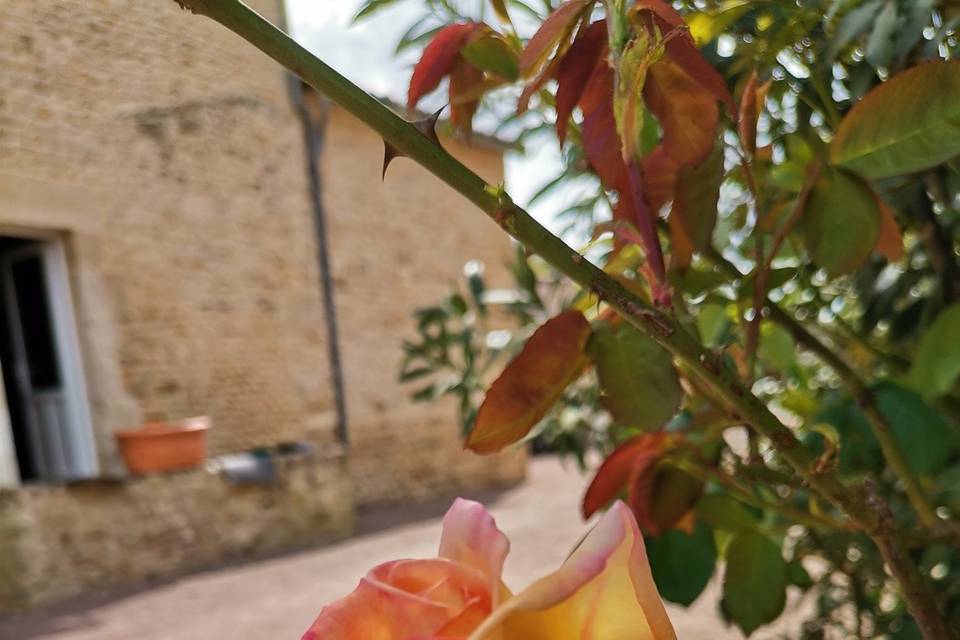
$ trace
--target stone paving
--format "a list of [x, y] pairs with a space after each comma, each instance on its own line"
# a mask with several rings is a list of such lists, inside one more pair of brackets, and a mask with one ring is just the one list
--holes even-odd
[[[195, 574], [130, 593], [92, 596], [86, 599], [0, 621], [0, 640], [223, 640], [298, 639], [324, 603], [350, 592], [367, 569], [380, 562], [403, 557], [429, 557], [435, 554], [445, 503], [380, 511], [361, 515], [358, 535], [340, 543], [262, 561]], [[571, 465], [564, 465], [554, 458], [535, 458], [526, 484], [497, 494], [473, 496], [486, 503], [513, 544], [504, 575], [507, 584], [515, 590], [559, 565], [584, 531], [577, 509], [585, 478]], [[670, 614], [681, 639], [723, 640], [741, 638], [739, 632], [725, 626], [715, 611], [720, 589], [716, 580], [690, 610], [670, 607]], [[789, 622], [781, 629], [763, 629], [752, 637], [762, 640], [791, 637]], [[803, 608], [794, 604], [791, 611]]]

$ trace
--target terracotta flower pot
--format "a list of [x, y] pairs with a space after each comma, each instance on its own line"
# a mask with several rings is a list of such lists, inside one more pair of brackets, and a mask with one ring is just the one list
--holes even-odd
[[206, 416], [187, 419], [177, 423], [150, 422], [137, 429], [117, 431], [115, 435], [120, 451], [127, 468], [131, 474], [138, 475], [199, 467], [207, 457], [206, 431], [210, 426], [210, 420]]

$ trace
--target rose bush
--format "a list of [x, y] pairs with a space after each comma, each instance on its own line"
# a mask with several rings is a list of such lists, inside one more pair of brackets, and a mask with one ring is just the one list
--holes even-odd
[[458, 499], [445, 515], [438, 558], [387, 562], [372, 569], [352, 594], [324, 608], [302, 640], [559, 640], [588, 637], [594, 640], [675, 640], [676, 636], [653, 581], [642, 536], [629, 509], [621, 501], [614, 504], [560, 568], [514, 596], [500, 580], [510, 543], [480, 503]]

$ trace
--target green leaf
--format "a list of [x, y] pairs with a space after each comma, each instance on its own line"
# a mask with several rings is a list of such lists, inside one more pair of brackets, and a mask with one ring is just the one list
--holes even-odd
[[809, 574], [803, 566], [797, 559], [787, 564], [786, 569], [787, 582], [804, 590], [811, 588], [815, 583]]
[[411, 397], [414, 401], [421, 402], [430, 401], [436, 398], [438, 394], [438, 391], [435, 385], [431, 385], [414, 392]]
[[943, 467], [960, 446], [960, 436], [940, 414], [923, 401], [921, 396], [910, 390], [890, 382], [883, 382], [874, 388], [878, 407], [883, 415], [888, 419], [894, 438], [903, 452], [909, 466], [916, 472], [922, 474], [934, 473]]
[[428, 376], [434, 373], [434, 369], [427, 367], [421, 367], [403, 371], [400, 376], [400, 380], [404, 382], [408, 382], [420, 379]]
[[673, 274], [672, 280], [676, 287], [688, 294], [695, 297], [703, 294], [722, 285], [727, 284], [731, 282], [731, 278], [725, 274], [718, 271], [703, 271], [692, 267], [683, 274]]
[[783, 560], [779, 547], [766, 537], [756, 532], [745, 531], [736, 535], [730, 542], [726, 551], [727, 566], [724, 578], [722, 607], [725, 614], [737, 624], [748, 636], [759, 627], [776, 619], [784, 609], [786, 598], [786, 564]]
[[960, 153], [960, 62], [937, 61], [922, 63], [897, 75], [872, 90], [846, 115], [838, 128], [830, 149], [831, 162], [874, 180], [923, 170], [947, 161]]
[[[935, 4], [934, 0], [913, 0], [909, 3], [909, 8], [903, 7], [906, 14], [905, 20], [899, 27], [895, 36], [895, 55], [898, 62], [906, 59], [910, 52], [923, 38], [923, 28], [932, 23], [932, 14]], [[931, 42], [937, 40], [936, 36]]]
[[[839, 470], [842, 475], [866, 472], [880, 472], [883, 467], [883, 460], [879, 445], [868, 424], [865, 417], [852, 400], [847, 397], [844, 401], [832, 403], [816, 416], [815, 422], [828, 424], [834, 427], [840, 435]], [[822, 434], [808, 433], [804, 438], [805, 443], [809, 444], [821, 439]], [[824, 451], [826, 447], [814, 445], [814, 450], [818, 453]]]
[[675, 413], [681, 398], [681, 389], [669, 353], [636, 329], [628, 325], [622, 325], [616, 332], [606, 327], [596, 329], [588, 346], [588, 353], [596, 365], [600, 388], [603, 394], [601, 401], [617, 422], [625, 426], [649, 430], [661, 427]]
[[802, 189], [804, 183], [805, 173], [803, 166], [796, 162], [790, 160], [776, 165], [770, 169], [769, 176], [770, 182], [775, 186], [785, 191], [793, 193], [799, 193]]
[[785, 329], [773, 323], [765, 322], [761, 328], [761, 336], [759, 350], [761, 358], [777, 370], [783, 372], [792, 368], [796, 360], [794, 339], [791, 334]]
[[353, 19], [354, 24], [355, 23], [386, 7], [396, 4], [398, 0], [367, 0], [362, 6]]
[[470, 43], [460, 51], [461, 55], [478, 68], [511, 81], [518, 79], [518, 55], [502, 37], [494, 32], [490, 32]]
[[687, 237], [696, 250], [702, 251], [709, 245], [716, 222], [720, 187], [723, 179], [723, 151], [721, 145], [715, 145], [706, 159], [696, 166], [679, 168], [671, 216], [678, 216], [678, 221]]
[[720, 340], [730, 323], [724, 306], [716, 304], [703, 304], [698, 310], [696, 318], [697, 326], [703, 345], [707, 347], [713, 347], [718, 346]]
[[662, 57], [664, 49], [659, 36], [652, 36], [644, 30], [639, 30], [635, 38], [631, 39], [620, 53], [617, 70], [622, 80], [615, 84], [613, 103], [616, 124], [623, 146], [624, 158], [639, 158], [644, 145], [643, 130], [646, 120], [644, 103], [641, 97], [649, 68]]
[[467, 285], [474, 303], [478, 309], [482, 314], [486, 314], [486, 305], [484, 299], [486, 291], [486, 285], [481, 275], [482, 271], [480, 273], [474, 272], [470, 273], [467, 278]]
[[910, 373], [911, 386], [929, 399], [947, 393], [953, 386], [960, 374], [960, 302], [941, 312], [920, 340]]
[[448, 301], [449, 306], [454, 313], [459, 316], [463, 315], [468, 311], [468, 307], [466, 301], [460, 293], [456, 292], [449, 296]]
[[923, 640], [923, 635], [915, 621], [911, 619], [907, 619], [891, 636], [891, 640]]
[[689, 14], [686, 19], [691, 35], [698, 46], [702, 47], [711, 42], [726, 31], [738, 20], [753, 8], [752, 4], [745, 0], [735, 0], [731, 2], [726, 2], [721, 9], [710, 12], [694, 12]]
[[851, 41], [869, 28], [881, 6], [881, 0], [873, 0], [857, 7], [845, 15], [838, 26], [835, 32], [827, 54], [828, 59], [833, 60]]
[[431, 16], [427, 16], [412, 25], [403, 35], [398, 42], [394, 50], [394, 55], [398, 55], [409, 48], [414, 47], [420, 48], [430, 41], [442, 28], [442, 26], [437, 26], [420, 33], [420, 29], [427, 23]]
[[[960, 448], [960, 436], [945, 419], [927, 404], [919, 394], [891, 382], [883, 382], [872, 388], [878, 408], [888, 421], [893, 438], [903, 453], [910, 468], [920, 474], [934, 473], [943, 467]], [[868, 471], [879, 472], [884, 467], [879, 445], [864, 415], [852, 400], [848, 399], [843, 403], [834, 405], [818, 416], [817, 420], [833, 425], [840, 434], [840, 453], [839, 466], [841, 473], [847, 474]]]
[[510, 21], [509, 15], [507, 11], [505, 0], [491, 0], [494, 11], [499, 19], [505, 22], [509, 23]]
[[887, 0], [883, 8], [877, 16], [870, 36], [867, 43], [866, 52], [866, 57], [869, 63], [875, 67], [886, 67], [893, 57], [894, 49], [892, 39], [896, 31], [897, 23], [897, 4], [892, 0]]
[[703, 591], [714, 572], [717, 559], [717, 551], [712, 531], [706, 523], [698, 520], [691, 535], [679, 530], [671, 530], [658, 537], [646, 540], [647, 550], [653, 577], [662, 598], [687, 607], [695, 601]]
[[699, 517], [716, 529], [734, 532], [745, 530], [755, 530], [757, 523], [756, 518], [739, 502], [726, 493], [707, 494], [701, 498], [696, 507], [696, 511]]
[[872, 253], [879, 231], [879, 211], [872, 191], [860, 179], [845, 172], [824, 168], [815, 185], [805, 206], [799, 226], [806, 248], [814, 262], [825, 270], [833, 277], [848, 273], [859, 267]]
[[934, 496], [944, 504], [949, 507], [955, 510], [960, 509], [960, 464], [956, 464], [938, 475], [936, 482]]

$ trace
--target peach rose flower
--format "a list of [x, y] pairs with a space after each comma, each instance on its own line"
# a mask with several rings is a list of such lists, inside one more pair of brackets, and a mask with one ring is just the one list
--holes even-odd
[[302, 640], [600, 640], [677, 640], [653, 581], [643, 541], [631, 511], [621, 502], [616, 502], [561, 567], [514, 596], [503, 584], [500, 578], [510, 543], [481, 504], [458, 498], [444, 518], [438, 559], [392, 561], [373, 568], [352, 594], [324, 608]]

